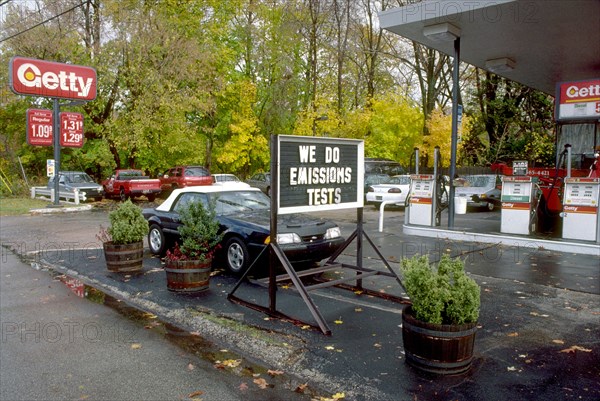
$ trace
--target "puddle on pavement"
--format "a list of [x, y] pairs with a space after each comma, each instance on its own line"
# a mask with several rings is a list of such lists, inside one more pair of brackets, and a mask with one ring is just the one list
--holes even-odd
[[[187, 331], [172, 324], [160, 320], [156, 315], [142, 311], [130, 306], [126, 303], [82, 282], [81, 280], [51, 270], [49, 271], [54, 279], [63, 283], [75, 294], [92, 302], [110, 307], [128, 319], [141, 325], [146, 329], [155, 331], [183, 350], [213, 364], [215, 368], [234, 374], [242, 378], [254, 378], [258, 377], [267, 378], [273, 387], [285, 388], [292, 392], [296, 391], [292, 386], [291, 379], [278, 373], [274, 376], [268, 369], [245, 360], [243, 357], [225, 349], [220, 349], [213, 344], [196, 333]], [[309, 396], [314, 395], [311, 389], [302, 387], [302, 394]]]

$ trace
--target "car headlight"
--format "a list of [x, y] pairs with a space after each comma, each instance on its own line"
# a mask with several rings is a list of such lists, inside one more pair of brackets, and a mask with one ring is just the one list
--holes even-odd
[[277, 240], [278, 244], [282, 245], [289, 244], [297, 243], [301, 243], [302, 241], [299, 235], [295, 233], [286, 233], [282, 234], [278, 234], [277, 236]]
[[326, 239], [332, 239], [341, 237], [341, 232], [340, 228], [336, 226], [328, 229], [324, 237]]

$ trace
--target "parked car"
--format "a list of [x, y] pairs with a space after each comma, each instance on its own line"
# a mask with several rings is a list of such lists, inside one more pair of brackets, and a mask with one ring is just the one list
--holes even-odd
[[499, 176], [491, 174], [485, 174], [481, 175], [470, 175], [454, 179], [455, 193], [456, 197], [467, 197], [467, 207], [486, 207], [489, 211], [493, 210], [500, 204], [501, 192], [501, 181]]
[[261, 172], [255, 174], [245, 181], [246, 183], [253, 187], [258, 188], [263, 192], [269, 196], [271, 195], [271, 188], [270, 173], [266, 172]]
[[212, 185], [213, 179], [209, 171], [205, 168], [201, 166], [176, 166], [167, 170], [159, 177], [162, 190], [168, 193], [174, 189], [202, 185]]
[[378, 209], [383, 202], [393, 202], [392, 205], [399, 206], [405, 206], [405, 202], [410, 190], [410, 175], [396, 175], [391, 177], [385, 182], [381, 184], [373, 184], [368, 186], [366, 196], [367, 203], [372, 203]]
[[405, 171], [401, 164], [395, 161], [389, 159], [379, 158], [368, 158], [368, 157], [364, 159], [364, 166], [366, 174], [385, 174], [391, 176], [396, 175], [400, 175], [405, 174]]
[[[71, 192], [78, 188], [80, 194], [85, 194], [86, 199], [92, 198], [97, 201], [102, 200], [104, 193], [103, 187], [94, 181], [87, 173], [80, 171], [60, 171], [58, 175], [59, 185], [59, 190]], [[54, 188], [54, 184], [57, 174], [49, 179], [47, 186], [47, 188]]]
[[[221, 242], [221, 247], [216, 260], [223, 260], [228, 271], [235, 274], [243, 273], [268, 244], [270, 229], [270, 198], [256, 188], [235, 185], [221, 186], [212, 185], [176, 189], [159, 207], [143, 209], [143, 215], [149, 221], [150, 230], [148, 236], [149, 249], [153, 254], [162, 255], [179, 237], [177, 228], [180, 224], [178, 218], [178, 210], [190, 202], [200, 202], [204, 205], [214, 202], [217, 216], [224, 236]], [[295, 264], [316, 263], [331, 256], [344, 242], [339, 227], [333, 222], [303, 214], [288, 214], [278, 216], [278, 243], [290, 261]], [[268, 253], [264, 252], [260, 265], [268, 265]]]
[[107, 197], [118, 197], [123, 201], [129, 198], [134, 198], [140, 196], [146, 196], [150, 202], [154, 201], [156, 196], [161, 192], [160, 180], [156, 179], [151, 179], [140, 170], [134, 169], [118, 169], [108, 178], [102, 182], [105, 193]]
[[234, 185], [232, 184], [246, 186], [250, 187], [250, 185], [242, 182], [238, 177], [233, 174], [226, 174], [221, 173], [217, 174], [212, 174], [213, 181], [213, 185]]
[[386, 174], [380, 173], [367, 173], [364, 177], [364, 191], [365, 201], [366, 199], [366, 195], [368, 192], [368, 188], [373, 185], [382, 184], [390, 180], [390, 176]]

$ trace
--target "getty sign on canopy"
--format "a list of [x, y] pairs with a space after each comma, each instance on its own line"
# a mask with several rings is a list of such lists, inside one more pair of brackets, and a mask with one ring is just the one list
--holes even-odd
[[96, 98], [97, 79], [95, 69], [89, 67], [18, 57], [12, 57], [9, 66], [9, 85], [15, 94], [88, 101]]

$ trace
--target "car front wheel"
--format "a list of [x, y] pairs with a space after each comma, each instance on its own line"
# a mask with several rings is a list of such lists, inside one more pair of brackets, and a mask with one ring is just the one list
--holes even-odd
[[233, 237], [227, 241], [225, 248], [225, 256], [227, 268], [230, 272], [236, 275], [240, 275], [245, 271], [248, 266], [249, 260], [249, 253], [244, 243], [238, 238]]
[[163, 232], [161, 228], [156, 224], [152, 224], [149, 229], [148, 238], [149, 247], [152, 254], [157, 255], [162, 255], [166, 250], [166, 240]]

